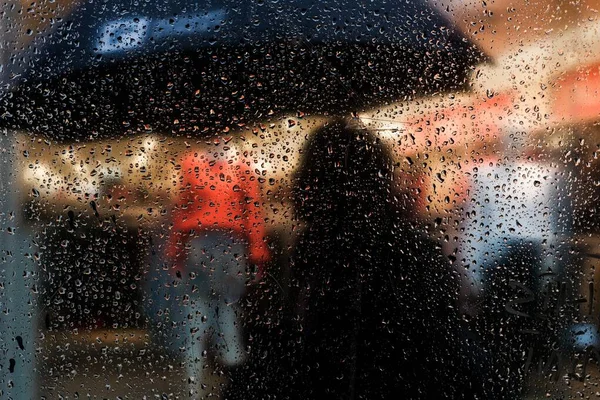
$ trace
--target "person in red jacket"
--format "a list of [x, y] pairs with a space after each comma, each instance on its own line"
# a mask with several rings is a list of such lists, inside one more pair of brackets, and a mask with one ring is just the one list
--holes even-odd
[[262, 267], [269, 257], [264, 220], [261, 211], [260, 190], [257, 176], [248, 165], [231, 150], [223, 153], [193, 152], [185, 155], [181, 163], [180, 195], [173, 213], [174, 221], [167, 248], [167, 257], [173, 264], [173, 270], [181, 279], [178, 285], [178, 301], [183, 304], [182, 326], [186, 332], [186, 366], [191, 382], [200, 382], [204, 360], [212, 344], [221, 364], [227, 367], [234, 367], [243, 363], [245, 354], [241, 329], [239, 301], [244, 294], [250, 265], [258, 265], [257, 280], [262, 274]]

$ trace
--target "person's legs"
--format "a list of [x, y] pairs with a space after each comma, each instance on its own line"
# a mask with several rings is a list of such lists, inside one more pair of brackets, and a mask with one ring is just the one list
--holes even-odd
[[[460, 268], [461, 276], [461, 283], [460, 302], [459, 307], [462, 313], [474, 316], [480, 312], [480, 306], [483, 298], [486, 294], [487, 284], [489, 276], [493, 273], [494, 268], [498, 268], [498, 260], [503, 259], [509, 249], [506, 238], [497, 232], [480, 223], [481, 220], [475, 220], [466, 225], [466, 234], [462, 241], [461, 249], [459, 256], [464, 262], [463, 267]], [[488, 221], [483, 219], [484, 223]]]
[[239, 302], [245, 292], [246, 272], [246, 263], [244, 255], [245, 249], [244, 245], [240, 240], [227, 236], [221, 236], [214, 255], [213, 293], [215, 306], [214, 310], [216, 331], [214, 343], [221, 362], [225, 367], [234, 367], [242, 364], [245, 359], [243, 344], [241, 320], [241, 313]]
[[218, 308], [217, 312], [218, 330], [217, 339], [215, 345], [217, 349], [221, 363], [226, 367], [234, 367], [242, 364], [246, 360], [242, 335], [242, 328], [239, 322], [239, 314], [238, 307], [234, 305], [224, 305]]
[[[204, 335], [199, 339], [201, 343], [196, 340], [188, 355], [190, 359], [202, 358], [202, 351], [208, 350], [212, 345], [221, 363], [227, 367], [235, 367], [241, 365], [245, 359], [243, 334], [241, 320], [241, 311], [238, 303], [245, 292], [246, 273], [245, 246], [243, 241], [232, 235], [221, 232], [209, 232], [192, 241], [188, 267], [185, 273], [185, 290], [191, 297], [190, 304], [196, 304], [188, 311], [194, 314], [189, 321], [193, 330], [198, 329], [197, 335]], [[191, 373], [197, 373], [197, 366], [195, 369]]]
[[211, 249], [213, 244], [210, 238], [201, 237], [193, 240], [191, 244], [191, 250], [186, 263], [185, 269], [182, 273], [182, 279], [177, 289], [179, 296], [179, 301], [182, 306], [181, 324], [185, 355], [184, 360], [187, 377], [192, 385], [189, 391], [199, 393], [204, 371], [207, 347], [214, 330], [211, 323], [212, 317], [211, 278], [210, 266], [212, 255], [207, 249]]
[[189, 380], [192, 385], [192, 390], [198, 390], [203, 375], [204, 361], [206, 346], [206, 340], [211, 331], [208, 325], [203, 323], [206, 315], [209, 311], [209, 302], [203, 295], [193, 296], [185, 307], [186, 313], [186, 330], [187, 336], [185, 342], [186, 349], [185, 356], [185, 366], [187, 375]]

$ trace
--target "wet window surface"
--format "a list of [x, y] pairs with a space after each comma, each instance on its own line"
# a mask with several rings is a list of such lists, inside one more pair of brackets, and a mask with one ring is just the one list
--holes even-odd
[[600, 397], [600, 291], [599, 167], [600, 76], [598, 2], [425, 1], [389, 2], [274, 0], [246, 1], [58, 0], [40, 2], [12, 1], [0, 7], [0, 398], [15, 399], [187, 399], [567, 399]]

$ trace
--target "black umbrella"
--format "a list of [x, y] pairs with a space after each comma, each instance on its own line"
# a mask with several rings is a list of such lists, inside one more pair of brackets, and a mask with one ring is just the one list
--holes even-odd
[[46, 33], [36, 37], [26, 51], [12, 67], [13, 86], [0, 103], [3, 126], [45, 134], [57, 139], [121, 135], [129, 130], [150, 129], [183, 132], [207, 128], [212, 131], [274, 113], [285, 111], [347, 113], [404, 96], [459, 87], [464, 83], [467, 67], [482, 57], [481, 53], [425, 2], [271, 0], [245, 1], [222, 0], [203, 2], [176, 0], [168, 3], [154, 0], [88, 0]]

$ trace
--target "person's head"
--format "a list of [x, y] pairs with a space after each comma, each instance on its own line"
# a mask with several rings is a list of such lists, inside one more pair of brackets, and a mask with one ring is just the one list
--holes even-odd
[[295, 177], [295, 189], [294, 196], [296, 211], [299, 217], [308, 223], [324, 218], [333, 218], [341, 216], [352, 219], [361, 218], [371, 219], [375, 223], [388, 207], [392, 188], [393, 166], [391, 157], [377, 137], [358, 124], [342, 119], [338, 119], [330, 122], [319, 129], [311, 136], [303, 151], [301, 166]]

